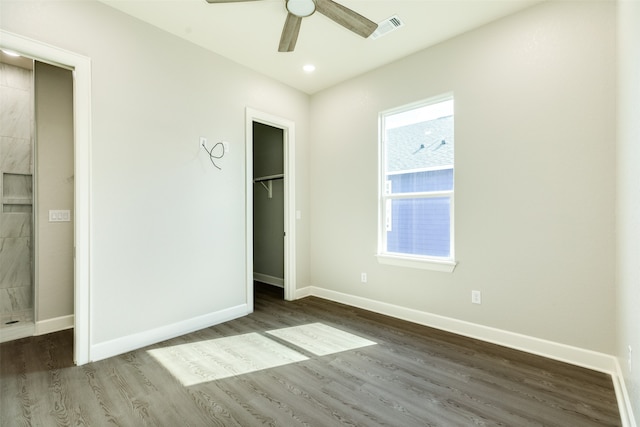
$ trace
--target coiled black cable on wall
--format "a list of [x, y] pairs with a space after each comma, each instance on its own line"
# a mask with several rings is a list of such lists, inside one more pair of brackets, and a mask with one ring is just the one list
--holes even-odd
[[[214, 159], [218, 160], [219, 159], [223, 158], [225, 153], [225, 146], [223, 142], [219, 142], [215, 143], [211, 149], [206, 148], [206, 142], [202, 142], [202, 146], [209, 156], [210, 160], [214, 167], [215, 167], [221, 171], [221, 167], [220, 167], [215, 163]], [[217, 147], [221, 147], [221, 153], [218, 155], [214, 154], [214, 150], [215, 151]]]

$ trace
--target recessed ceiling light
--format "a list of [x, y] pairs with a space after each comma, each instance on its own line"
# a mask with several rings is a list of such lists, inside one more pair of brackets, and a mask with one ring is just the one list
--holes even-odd
[[2, 49], [2, 52], [9, 56], [16, 57], [22, 56], [21, 55], [13, 51], [9, 50]]
[[311, 72], [315, 71], [316, 68], [315, 65], [311, 64], [307, 64], [303, 66], [303, 70], [307, 73], [311, 73]]

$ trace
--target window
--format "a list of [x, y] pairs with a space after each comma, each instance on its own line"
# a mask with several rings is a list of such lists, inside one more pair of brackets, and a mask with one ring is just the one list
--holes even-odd
[[448, 271], [452, 271], [455, 266], [454, 255], [453, 223], [454, 199], [454, 102], [452, 96], [446, 96], [380, 113], [380, 179], [379, 190], [380, 198], [378, 259], [382, 262], [391, 264]]

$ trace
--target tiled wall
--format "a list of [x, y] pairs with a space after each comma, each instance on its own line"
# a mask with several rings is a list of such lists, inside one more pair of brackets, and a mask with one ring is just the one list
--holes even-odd
[[2, 199], [0, 214], [0, 315], [3, 320], [11, 319], [13, 312], [24, 320], [24, 313], [31, 313], [33, 309], [32, 262], [32, 223], [32, 201], [33, 147], [32, 143], [33, 105], [32, 71], [6, 64], [0, 63], [0, 195]]

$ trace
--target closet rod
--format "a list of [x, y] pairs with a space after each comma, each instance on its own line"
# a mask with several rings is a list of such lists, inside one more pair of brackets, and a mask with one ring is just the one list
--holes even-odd
[[278, 179], [282, 179], [284, 178], [284, 174], [275, 174], [277, 175], [272, 175], [256, 178], [252, 181], [255, 183], [265, 181], [269, 181]]

